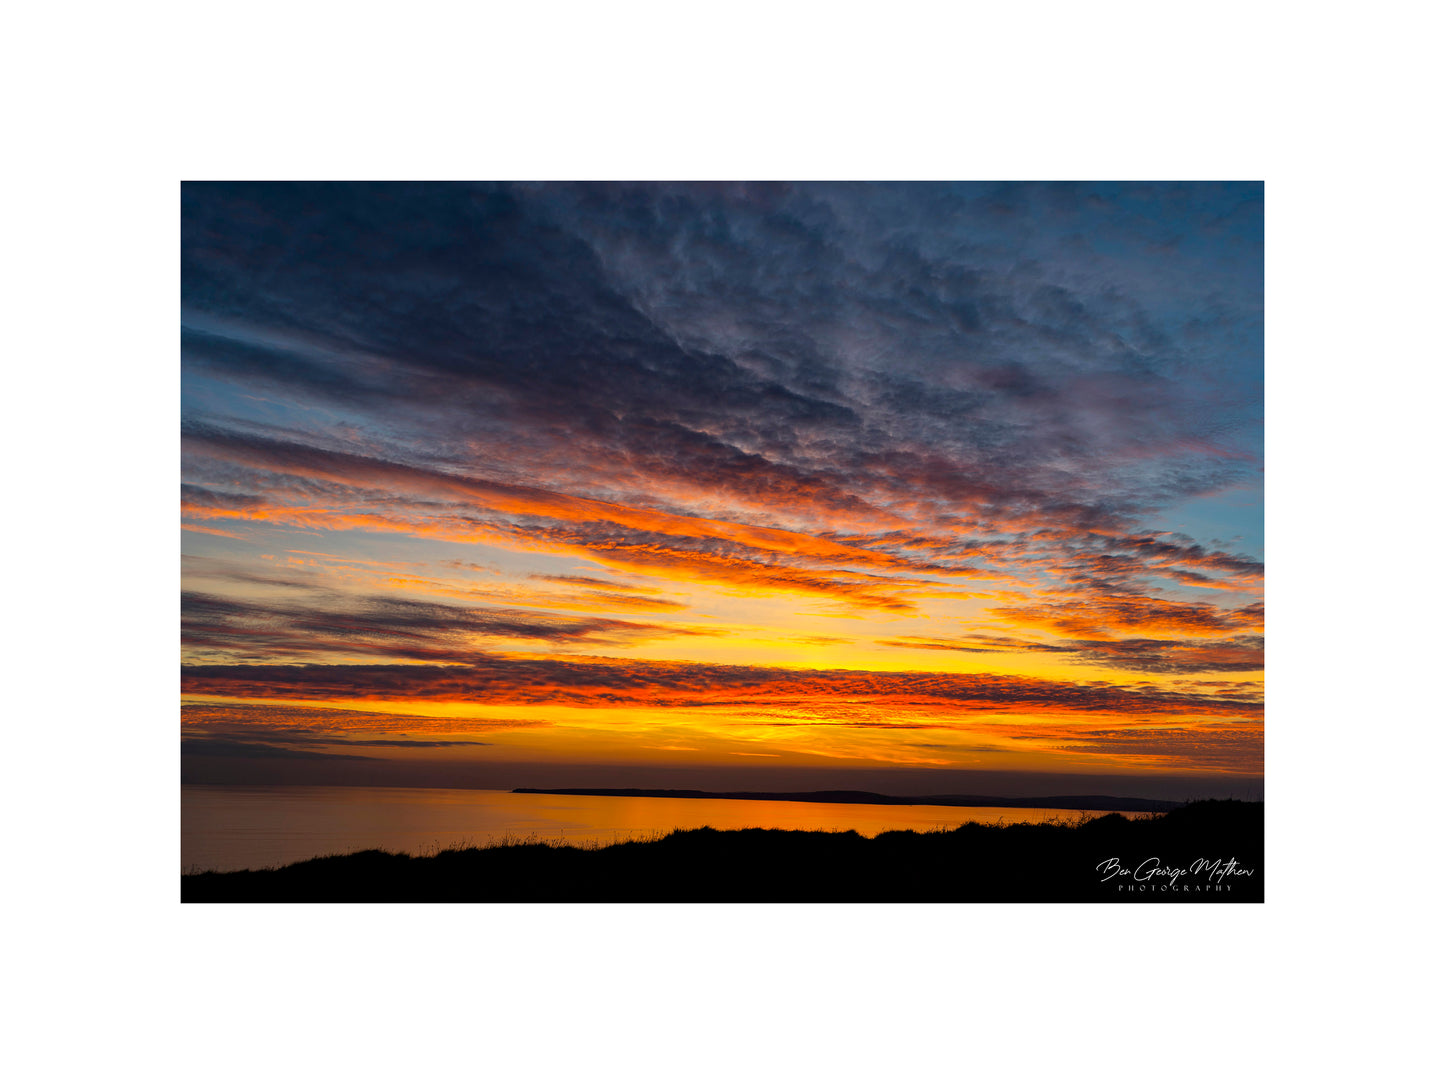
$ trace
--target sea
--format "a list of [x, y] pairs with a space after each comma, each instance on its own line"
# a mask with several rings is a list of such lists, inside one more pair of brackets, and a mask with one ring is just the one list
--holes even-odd
[[602, 845], [629, 840], [656, 838], [678, 828], [769, 828], [846, 831], [872, 836], [884, 831], [948, 829], [968, 821], [995, 824], [1079, 819], [1076, 811], [1042, 808], [870, 805], [789, 801], [521, 794], [497, 790], [336, 786], [187, 784], [181, 787], [181, 868], [183, 873], [271, 868], [319, 856], [373, 849], [422, 855], [453, 847], [524, 841], [577, 845]]

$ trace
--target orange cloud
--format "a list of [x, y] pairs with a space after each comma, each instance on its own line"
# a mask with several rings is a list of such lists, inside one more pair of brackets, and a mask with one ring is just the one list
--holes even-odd
[[1262, 630], [1263, 604], [1253, 604], [1237, 609], [1225, 609], [1202, 603], [1188, 603], [1148, 597], [1120, 596], [1079, 596], [1062, 603], [1039, 603], [995, 608], [991, 612], [1017, 625], [1048, 629], [1084, 639], [1109, 639], [1111, 632], [1213, 635]]
[[1258, 700], [1173, 691], [1149, 684], [1077, 683], [995, 674], [829, 670], [632, 660], [590, 656], [546, 657], [482, 654], [463, 665], [394, 664], [390, 665], [189, 666], [182, 669], [184, 693], [241, 698], [334, 701], [433, 701], [457, 703], [606, 706], [635, 705], [657, 708], [734, 707], [747, 711], [771, 707], [825, 719], [857, 705], [930, 715], [965, 717], [975, 713], [1200, 717], [1257, 715], [1263, 710]]

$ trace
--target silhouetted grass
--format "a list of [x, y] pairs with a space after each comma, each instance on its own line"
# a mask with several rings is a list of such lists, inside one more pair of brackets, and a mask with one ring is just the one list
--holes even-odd
[[[272, 870], [183, 875], [182, 902], [1259, 902], [1263, 900], [1264, 803], [1204, 800], [1151, 818], [1064, 816], [1048, 822], [1002, 825], [971, 822], [949, 830], [885, 832], [871, 839], [852, 832], [694, 829], [610, 844], [567, 844], [538, 837], [506, 836], [484, 847], [444, 848], [419, 857], [373, 850], [318, 858]], [[1216, 861], [1250, 873], [1223, 874], [1195, 867]], [[1172, 878], [1150, 873], [1150, 860], [1184, 871]], [[1117, 870], [1134, 871], [1104, 879], [1112, 859]]]

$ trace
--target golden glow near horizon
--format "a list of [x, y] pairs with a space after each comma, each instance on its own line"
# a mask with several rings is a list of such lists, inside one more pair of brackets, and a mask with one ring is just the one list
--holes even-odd
[[955, 769], [1089, 774], [1259, 776], [1263, 757], [1263, 619], [1259, 524], [1254, 188], [1216, 186], [1196, 191], [1016, 188], [1036, 219], [1016, 238], [980, 188], [807, 186], [742, 196], [700, 188], [193, 186], [185, 192], [182, 720], [185, 756], [370, 769], [380, 763], [557, 764], [630, 765]]
[[[369, 739], [485, 741], [485, 746], [369, 746], [370, 756], [515, 759], [536, 762], [717, 764], [764, 759], [777, 765], [904, 766], [1045, 771], [1249, 770], [1258, 745], [1258, 672], [1141, 674], [1118, 670], [1088, 642], [1040, 635], [991, 611], [1022, 592], [960, 600], [946, 581], [935, 609], [926, 586], [911, 586], [912, 609], [900, 614], [850, 602], [819, 606], [797, 590], [750, 591], [658, 578], [611, 578], [606, 567], [567, 560], [560, 571], [525, 572], [524, 554], [487, 553], [495, 568], [453, 575], [453, 557], [407, 564], [291, 548], [248, 561], [244, 567], [273, 569], [253, 584], [235, 582], [236, 561], [202, 554], [187, 562], [187, 584], [203, 597], [214, 589], [247, 609], [245, 630], [226, 622], [223, 637], [191, 636], [185, 651], [191, 693], [186, 732], [267, 737], [251, 708], [269, 704], [294, 708], [311, 737], [333, 736], [325, 751], [344, 751], [359, 735]], [[303, 689], [274, 672], [231, 697], [224, 667], [262, 645], [267, 666], [353, 668], [356, 689]], [[472, 655], [486, 655], [493, 669], [529, 666], [524, 679], [480, 681], [474, 692], [437, 679], [473, 677]], [[469, 603], [506, 622], [505, 630], [453, 628], [452, 607], [465, 614]], [[356, 552], [389, 552], [385, 534], [348, 534]], [[325, 599], [314, 611], [297, 606], [298, 597]], [[416, 619], [392, 627], [398, 607]]]

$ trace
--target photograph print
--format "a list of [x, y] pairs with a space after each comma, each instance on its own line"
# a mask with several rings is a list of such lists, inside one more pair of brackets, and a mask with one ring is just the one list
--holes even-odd
[[1264, 901], [1263, 183], [1257, 182], [185, 182], [181, 198], [181, 897], [184, 902], [1232, 903]]

